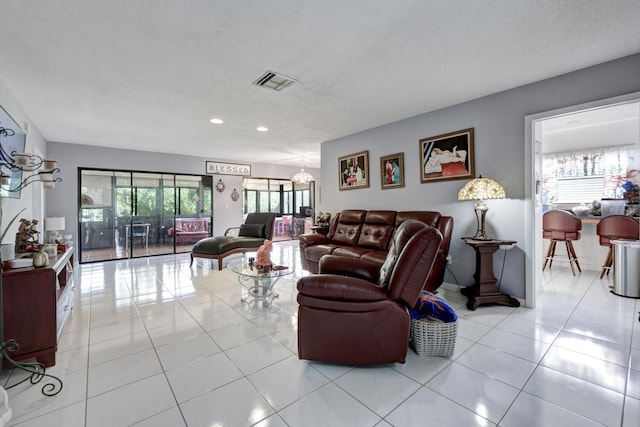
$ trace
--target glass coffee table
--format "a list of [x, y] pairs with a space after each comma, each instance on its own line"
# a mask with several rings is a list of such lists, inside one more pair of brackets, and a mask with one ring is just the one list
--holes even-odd
[[257, 302], [262, 302], [262, 308], [268, 308], [271, 304], [274, 298], [278, 298], [278, 294], [274, 291], [274, 287], [281, 277], [292, 274], [295, 270], [294, 265], [273, 265], [269, 268], [260, 268], [255, 265], [252, 258], [243, 258], [243, 262], [234, 263], [229, 266], [232, 271], [238, 275], [238, 281], [246, 290], [248, 294], [246, 297], [242, 297], [241, 301], [246, 303]]

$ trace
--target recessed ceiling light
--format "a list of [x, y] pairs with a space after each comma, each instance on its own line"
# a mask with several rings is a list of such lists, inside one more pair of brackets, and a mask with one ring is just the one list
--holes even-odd
[[214, 124], [222, 124], [224, 123], [222, 119], [217, 118], [213, 118], [209, 121]]
[[257, 131], [264, 132], [268, 131], [268, 128], [263, 126], [260, 126], [256, 128]]

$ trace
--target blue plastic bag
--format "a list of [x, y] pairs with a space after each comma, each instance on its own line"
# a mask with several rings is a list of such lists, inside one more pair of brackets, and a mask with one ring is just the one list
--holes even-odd
[[428, 318], [445, 322], [453, 322], [457, 320], [457, 316], [454, 310], [449, 305], [447, 302], [428, 291], [422, 291], [414, 307], [410, 311], [411, 318], [415, 319]]

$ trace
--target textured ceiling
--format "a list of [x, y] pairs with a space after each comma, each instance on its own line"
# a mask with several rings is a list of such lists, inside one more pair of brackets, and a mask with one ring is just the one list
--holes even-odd
[[[640, 1], [539, 0], [415, 0], [273, 0], [269, 1], [157, 0], [28, 0], [22, 1], [0, 0], [0, 77], [47, 140], [202, 156], [212, 158], [293, 165], [320, 166], [319, 143], [492, 93], [640, 52]], [[250, 84], [268, 69], [299, 80], [280, 93]], [[222, 117], [224, 125], [212, 125], [209, 118]], [[269, 132], [256, 132], [259, 125], [269, 127]]]
[[635, 102], [621, 104], [574, 113], [543, 120], [541, 124], [542, 153], [559, 152], [616, 146], [633, 145], [640, 146], [640, 103]]

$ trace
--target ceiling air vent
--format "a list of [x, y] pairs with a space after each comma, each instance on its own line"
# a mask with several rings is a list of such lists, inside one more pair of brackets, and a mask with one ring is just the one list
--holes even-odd
[[272, 71], [267, 71], [262, 75], [252, 84], [255, 85], [273, 89], [277, 91], [280, 91], [298, 81], [294, 79], [277, 73]]

